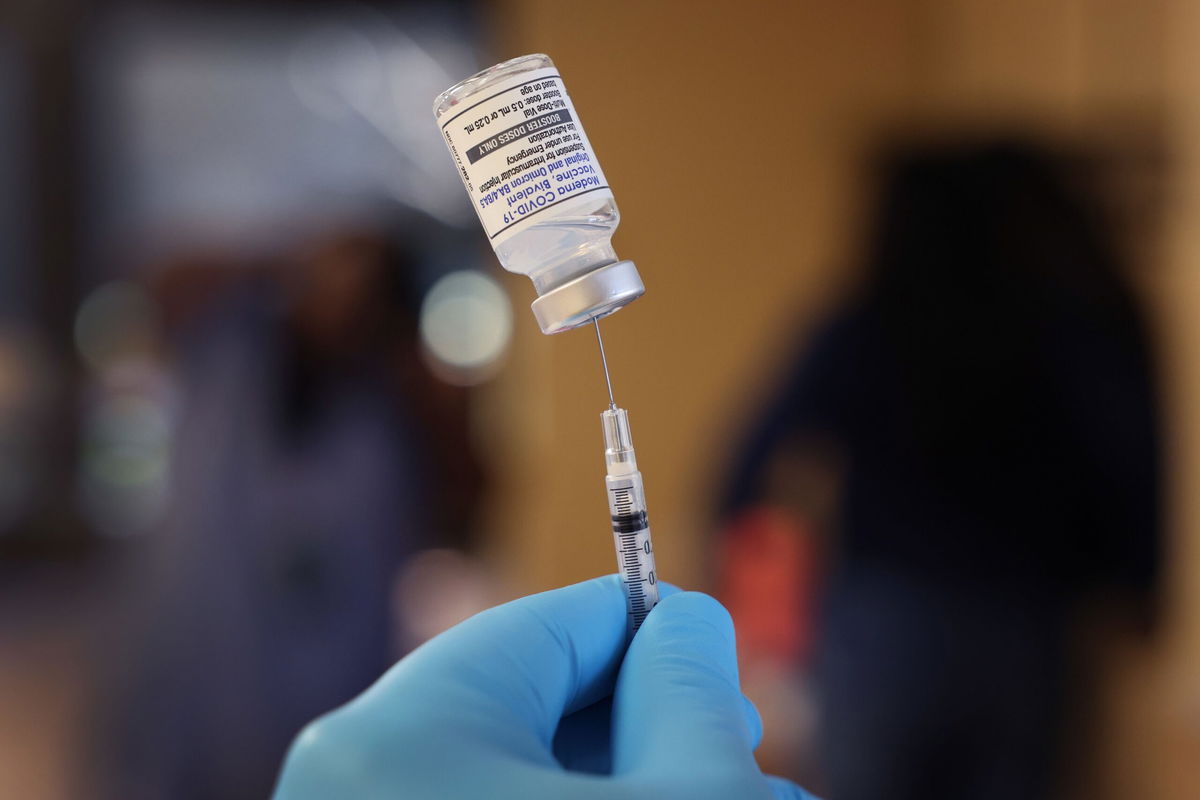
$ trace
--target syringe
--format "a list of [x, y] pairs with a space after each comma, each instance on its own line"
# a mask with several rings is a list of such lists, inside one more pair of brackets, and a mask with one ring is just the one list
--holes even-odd
[[594, 323], [610, 399], [609, 407], [601, 413], [605, 445], [606, 485], [618, 565], [627, 601], [628, 636], [632, 636], [638, 629], [651, 609], [658, 603], [659, 593], [642, 476], [638, 470], [631, 437], [627, 411], [616, 406], [597, 318]]

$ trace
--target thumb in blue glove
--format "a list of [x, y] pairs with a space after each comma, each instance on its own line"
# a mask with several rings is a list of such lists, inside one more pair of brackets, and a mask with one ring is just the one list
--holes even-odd
[[632, 798], [810, 798], [799, 787], [761, 774], [751, 754], [761, 732], [757, 716], [738, 689], [734, 631], [728, 614], [713, 598], [697, 593], [670, 593], [651, 613], [625, 652], [625, 600], [617, 577], [611, 576], [516, 600], [477, 615], [412, 652], [358, 699], [309, 725], [292, 746], [277, 787], [275, 800], [327, 800], [331, 798]]

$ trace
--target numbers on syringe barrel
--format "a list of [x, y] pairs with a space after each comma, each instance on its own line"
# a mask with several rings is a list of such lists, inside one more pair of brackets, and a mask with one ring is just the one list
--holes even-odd
[[657, 592], [654, 588], [657, 582], [652, 555], [653, 551], [647, 517], [644, 510], [636, 510], [631, 487], [610, 487], [613, 531], [617, 541], [618, 564], [626, 586], [631, 632], [636, 631], [657, 601]]

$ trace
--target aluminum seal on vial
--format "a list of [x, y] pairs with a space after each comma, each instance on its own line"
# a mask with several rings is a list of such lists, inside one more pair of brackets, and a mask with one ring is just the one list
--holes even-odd
[[532, 303], [531, 308], [543, 333], [552, 334], [578, 327], [594, 319], [606, 317], [644, 294], [645, 288], [633, 261], [620, 261], [599, 268], [545, 293]]

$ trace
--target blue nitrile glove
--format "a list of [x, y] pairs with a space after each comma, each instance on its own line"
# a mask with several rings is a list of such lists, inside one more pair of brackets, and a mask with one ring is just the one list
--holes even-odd
[[440, 635], [406, 657], [356, 700], [309, 725], [291, 746], [274, 800], [518, 798], [522, 800], [708, 798], [810, 798], [787, 781], [762, 775], [751, 753], [762, 733], [758, 715], [739, 690], [732, 622], [721, 605], [705, 594], [671, 592], [651, 613], [625, 652], [625, 598], [615, 575], [524, 598], [486, 611]]

